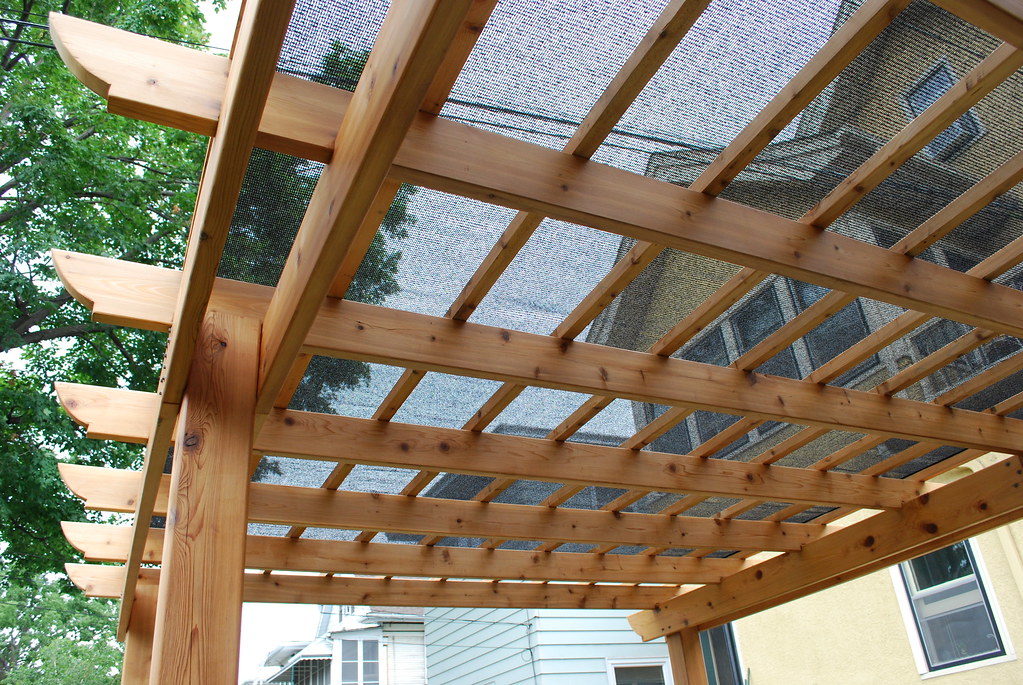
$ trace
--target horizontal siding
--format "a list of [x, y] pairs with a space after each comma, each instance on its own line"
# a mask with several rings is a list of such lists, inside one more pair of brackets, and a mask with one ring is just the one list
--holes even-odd
[[527, 629], [530, 613], [524, 610], [488, 609], [435, 608], [427, 610], [425, 620], [427, 672], [430, 685], [481, 685], [492, 682], [496, 685], [508, 685], [533, 682], [533, 666], [531, 662]]
[[631, 611], [597, 610], [540, 610], [536, 619], [536, 643], [537, 669], [540, 676], [538, 685], [597, 685], [608, 682], [606, 662], [610, 659], [667, 659], [667, 650], [664, 639], [643, 643], [629, 625], [627, 619]]

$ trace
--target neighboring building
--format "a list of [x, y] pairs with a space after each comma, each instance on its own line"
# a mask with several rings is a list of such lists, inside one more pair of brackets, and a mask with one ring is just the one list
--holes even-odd
[[423, 609], [408, 607], [377, 607], [323, 606], [315, 639], [309, 642], [285, 642], [268, 654], [265, 665], [279, 668], [277, 672], [253, 685], [426, 685], [423, 633]]
[[[909, 683], [940, 675], [946, 683], [1023, 683], [1023, 665], [1016, 659], [1013, 644], [1023, 639], [1023, 525], [1014, 524], [921, 558], [738, 621], [733, 630], [745, 672], [756, 685], [800, 683]], [[969, 71], [998, 43], [928, 3], [912, 4], [802, 115], [792, 138], [769, 146], [722, 194], [724, 198], [797, 219]], [[1011, 104], [1023, 97], [1023, 78], [1018, 74], [964, 115], [829, 228], [888, 248], [1020, 149], [1023, 109]], [[738, 272], [738, 267], [699, 256], [667, 250], [594, 328], [590, 340], [643, 350]], [[681, 349], [680, 358], [719, 365], [730, 364], [827, 292], [821, 287], [771, 275]], [[763, 373], [802, 378], [903, 312], [895, 306], [858, 299], [759, 368]], [[1018, 186], [923, 253], [922, 257], [964, 272], [1022, 233], [1023, 197]], [[969, 328], [946, 320], [931, 320], [834, 380], [835, 385], [867, 390], [966, 333]], [[931, 401], [963, 380], [1021, 351], [1020, 340], [999, 336], [902, 392], [911, 399]], [[652, 444], [659, 451], [688, 453], [735, 422], [734, 416], [697, 411]], [[681, 185], [689, 185], [720, 151], [706, 150], [652, 155], [646, 174]], [[721, 449], [714, 456], [742, 460], [760, 454], [800, 428], [767, 421]], [[781, 464], [806, 466], [863, 436], [832, 433], [791, 454]], [[1023, 377], [1018, 373], [954, 406], [982, 410], [1023, 390]], [[894, 438], [834, 469], [856, 472], [901, 451], [912, 443]], [[900, 466], [890, 474], [904, 478], [960, 451], [942, 447]], [[646, 403], [633, 403], [638, 427], [646, 424], [666, 409]], [[691, 513], [713, 515], [733, 502], [711, 498]], [[783, 506], [764, 504], [740, 517], [762, 518]], [[986, 132], [1003, 127], [1016, 134], [1013, 146]], [[979, 459], [942, 477], [952, 480], [976, 468]], [[790, 520], [810, 520], [825, 510], [815, 507]], [[1011, 273], [1001, 281], [1019, 288], [1023, 279]], [[839, 16], [845, 18], [859, 3], [845, 2]], [[623, 240], [621, 254], [632, 244]]]

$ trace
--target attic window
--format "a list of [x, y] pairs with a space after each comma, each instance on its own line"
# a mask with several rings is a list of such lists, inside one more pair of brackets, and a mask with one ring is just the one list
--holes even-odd
[[[981, 136], [984, 131], [975, 113], [970, 109], [939, 134], [924, 149], [939, 161], [950, 161]], [[940, 61], [928, 74], [907, 91], [905, 96], [908, 109], [913, 117], [918, 116], [954, 86], [957, 80], [948, 65]]]

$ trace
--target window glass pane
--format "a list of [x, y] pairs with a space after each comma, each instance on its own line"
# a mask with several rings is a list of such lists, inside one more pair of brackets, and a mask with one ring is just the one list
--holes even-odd
[[358, 641], [354, 640], [341, 640], [341, 657], [343, 661], [357, 661], [359, 657], [358, 652]]
[[659, 666], [641, 666], [629, 667], [622, 666], [614, 668], [615, 682], [616, 685], [664, 685], [663, 669]]
[[774, 288], [768, 287], [750, 299], [739, 308], [731, 319], [733, 324], [740, 353], [746, 353], [783, 324], [783, 318], [780, 306]]
[[341, 678], [343, 685], [357, 685], [359, 676], [358, 672], [359, 662], [342, 662], [341, 667]]
[[[860, 301], [856, 300], [839, 311], [810, 331], [804, 336], [813, 368], [818, 368], [867, 336], [869, 331]], [[794, 280], [789, 281], [797, 309], [801, 312], [815, 303], [829, 291], [823, 287]], [[877, 356], [873, 355], [840, 378], [838, 382], [853, 378], [880, 362]]]
[[720, 329], [715, 329], [690, 345], [681, 354], [682, 359], [721, 366], [726, 366], [729, 362], [723, 335]]
[[973, 575], [973, 567], [965, 543], [957, 543], [948, 547], [912, 560], [907, 563], [911, 569], [917, 592], [949, 581], [967, 576]]
[[363, 676], [365, 681], [377, 681], [379, 678], [379, 663], [376, 661], [366, 661], [363, 665]]
[[936, 669], [1003, 654], [1004, 650], [984, 590], [979, 581], [969, 544], [962, 542], [905, 563], [902, 567], [919, 633], [930, 669]]
[[738, 657], [731, 625], [727, 624], [700, 633], [705, 663], [708, 674], [709, 685], [744, 685], [739, 670]]
[[374, 640], [367, 640], [363, 642], [363, 659], [367, 661], [378, 661], [378, 641]]
[[[950, 159], [979, 136], [982, 130], [976, 115], [971, 110], [963, 114], [960, 118], [939, 134], [925, 148], [930, 154], [939, 159], [946, 160]], [[956, 81], [955, 77], [945, 65], [939, 64], [919, 83], [906, 93], [906, 101], [913, 116], [918, 116], [952, 87]]]

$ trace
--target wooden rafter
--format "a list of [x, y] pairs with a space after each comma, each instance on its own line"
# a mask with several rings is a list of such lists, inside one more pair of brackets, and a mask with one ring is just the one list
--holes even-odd
[[[546, 583], [504, 583], [473, 581], [443, 581], [287, 575], [249, 574], [244, 575], [244, 601], [251, 602], [325, 604], [368, 604], [388, 606], [441, 606], [509, 608], [557, 608], [626, 609], [650, 606], [675, 594], [678, 589], [661, 586], [605, 585]], [[123, 567], [75, 564], [67, 564], [66, 569], [71, 580], [90, 597], [116, 598], [123, 574]], [[142, 578], [159, 580], [160, 570], [142, 569]]]
[[[247, 166], [270, 89], [294, 2], [264, 2], [253, 0], [247, 4], [241, 18], [233, 56], [223, 73], [223, 90], [214, 114], [215, 124], [193, 214], [184, 262], [184, 286], [180, 289], [175, 306], [174, 326], [167, 348], [160, 384], [161, 403], [152, 416], [152, 438], [144, 455], [143, 478], [138, 496], [132, 551], [127, 564], [118, 631], [121, 640], [128, 629], [145, 532], [150, 518], [156, 483], [161, 472], [190, 371], [192, 358]], [[127, 64], [141, 65], [142, 70], [153, 69], [149, 63], [136, 59], [138, 44], [132, 39], [107, 44], [105, 27], [51, 13], [50, 22], [51, 34], [64, 60], [84, 82], [110, 101], [122, 94], [115, 75]], [[156, 67], [145, 80], [144, 97], [153, 106], [170, 105], [177, 96], [175, 86], [189, 88], [188, 83], [168, 84]], [[99, 58], [101, 69], [83, 63], [96, 58], [78, 44], [84, 33], [106, 45]], [[157, 53], [172, 59], [190, 60], [191, 56], [158, 41]]]
[[[493, 203], [538, 212], [550, 217], [779, 274], [1020, 337], [1023, 326], [1016, 323], [1023, 308], [1023, 293], [918, 259], [911, 259], [854, 239], [700, 193], [478, 129], [422, 114], [413, 121], [391, 169], [392, 178]], [[308, 158], [321, 158], [333, 151], [333, 133], [325, 139], [324, 130], [334, 130], [351, 97], [348, 93], [310, 82], [277, 78], [261, 126], [269, 149], [294, 153], [318, 144], [322, 152]], [[954, 89], [948, 100], [967, 108], [971, 97], [981, 97], [1023, 64], [1023, 51], [1002, 47], [997, 50], [963, 81], [976, 85]], [[155, 121], [179, 120], [154, 109], [147, 117]], [[203, 96], [219, 101], [217, 83]], [[181, 99], [179, 109], [190, 112], [192, 97]], [[141, 78], [126, 68], [125, 81], [131, 83]], [[160, 67], [173, 72], [188, 68], [169, 63]], [[755, 225], [759, 230], [752, 235], [746, 228]], [[133, 103], [139, 110], [146, 103]]]
[[[398, 544], [375, 544], [249, 535], [246, 539], [246, 566], [251, 569], [406, 577], [448, 577], [502, 580], [683, 584], [720, 582], [725, 576], [740, 570], [751, 563], [733, 559], [696, 559], [681, 557], [575, 553], [539, 554], [530, 551], [504, 550], [488, 551], [458, 547], [437, 548]], [[125, 563], [130, 530], [122, 526], [65, 522], [62, 527], [70, 543], [82, 552], [87, 561]], [[160, 564], [163, 544], [163, 530], [151, 528], [147, 540], [144, 562]]]
[[[607, 487], [635, 487], [666, 492], [693, 492], [730, 497], [757, 497], [779, 501], [894, 509], [922, 492], [923, 485], [909, 481], [885, 481], [846, 474], [816, 474], [799, 469], [649, 452], [634, 452], [618, 448], [418, 426], [288, 410], [275, 410], [269, 415], [253, 445], [255, 450], [264, 454], [479, 475]], [[157, 397], [143, 393], [58, 383], [58, 396], [73, 418], [87, 427], [88, 435], [128, 442], [146, 442], [144, 414]], [[115, 425], [108, 425], [110, 416], [116, 416]]]
[[[792, 550], [830, 531], [827, 527], [814, 524], [765, 523], [756, 521], [733, 521], [723, 525], [708, 519], [674, 517], [663, 515], [562, 509], [512, 504], [485, 503], [434, 498], [408, 498], [403, 496], [252, 483], [249, 488], [249, 521], [268, 524], [351, 529], [378, 527], [384, 531], [417, 535], [437, 535], [463, 537], [493, 537], [504, 535], [518, 539], [601, 544], [715, 548], [722, 549]], [[129, 512], [135, 508], [132, 488], [138, 485], [139, 473], [61, 464], [61, 474], [69, 488], [84, 501], [87, 508], [104, 511]], [[165, 515], [169, 478], [163, 477], [154, 508], [155, 515]]]
[[691, 627], [711, 627], [937, 549], [1023, 516], [1023, 498], [1020, 494], [1023, 483], [1023, 462], [1020, 457], [1011, 457], [930, 493], [896, 512], [883, 512], [814, 543], [806, 545], [800, 552], [778, 556], [739, 572], [715, 586], [706, 586], [673, 599], [653, 610], [631, 616], [629, 621], [645, 640]]
[[[594, 392], [643, 401], [746, 414], [843, 430], [855, 430], [985, 449], [1012, 451], [1023, 433], [1023, 422], [962, 410], [951, 410], [924, 403], [743, 371], [626, 350], [613, 350], [589, 343], [559, 341], [549, 337], [377, 307], [356, 302], [332, 300], [321, 305], [315, 325], [304, 343], [306, 351], [367, 361], [400, 364], [458, 374], [585, 392]], [[61, 253], [57, 257], [58, 271], [72, 292], [88, 293], [86, 300], [94, 303], [93, 317], [102, 321], [99, 298], [105, 296], [113, 303], [139, 296], [138, 285], [127, 282], [108, 283], [95, 268], [106, 260]], [[230, 307], [234, 293], [243, 293], [237, 304], [245, 312], [272, 291], [268, 288], [234, 282], [227, 285], [220, 306]], [[164, 270], [161, 276], [154, 274], [146, 280], [175, 279], [173, 270]], [[162, 271], [157, 267], [138, 266], [137, 270]], [[395, 329], [404, 331], [400, 337], [388, 334]], [[161, 323], [146, 319], [145, 328]], [[74, 261], [75, 270], [66, 269]]]
[[260, 386], [257, 410], [261, 415], [272, 408], [301, 349], [302, 343], [352, 244], [358, 242], [368, 249], [368, 241], [360, 240], [360, 231], [401, 143], [471, 5], [471, 0], [418, 1], [392, 4], [334, 141], [335, 154], [321, 174], [264, 319], [261, 347]]

